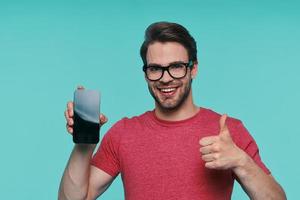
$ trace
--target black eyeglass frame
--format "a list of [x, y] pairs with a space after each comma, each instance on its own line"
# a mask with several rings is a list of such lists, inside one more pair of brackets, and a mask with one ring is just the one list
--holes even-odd
[[[146, 71], [148, 67], [154, 67], [150, 65], [151, 66], [143, 65], [143, 70], [148, 80], [152, 81], [156, 81], [160, 80], [163, 76], [165, 71], [167, 71], [170, 76], [174, 79], [180, 79], [186, 76], [188, 70], [186, 69], [189, 68], [191, 69], [193, 67], [194, 63], [191, 59], [188, 63], [180, 62], [178, 62], [172, 63], [167, 66], [153, 65], [157, 68], [161, 70], [162, 70], [161, 76], [159, 78], [155, 79], [149, 79], [149, 78]], [[185, 66], [186, 67], [185, 74], [181, 77], [176, 77], [172, 76], [170, 72], [169, 73], [169, 68], [173, 65], [175, 64], [181, 64]]]

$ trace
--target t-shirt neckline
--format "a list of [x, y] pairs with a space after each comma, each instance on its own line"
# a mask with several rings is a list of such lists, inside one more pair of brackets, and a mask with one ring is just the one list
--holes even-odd
[[196, 114], [186, 119], [174, 121], [170, 121], [161, 119], [157, 117], [155, 113], [155, 109], [154, 109], [148, 113], [151, 119], [152, 120], [157, 124], [161, 126], [169, 127], [180, 126], [185, 125], [183, 124], [188, 124], [194, 121], [200, 116], [201, 116], [204, 110], [204, 108], [200, 107]]

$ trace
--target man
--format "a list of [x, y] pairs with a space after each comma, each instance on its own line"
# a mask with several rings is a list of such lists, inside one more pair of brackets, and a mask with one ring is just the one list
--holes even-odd
[[[107, 189], [117, 175], [121, 172], [126, 200], [197, 200], [213, 200], [230, 199], [232, 191], [234, 179], [238, 181], [251, 199], [286, 199], [284, 191], [271, 175], [269, 171], [261, 161], [256, 143], [239, 120], [218, 114], [211, 110], [196, 106], [193, 101], [191, 85], [193, 80], [196, 76], [198, 67], [196, 42], [184, 27], [176, 23], [161, 22], [150, 25], [146, 30], [145, 39], [140, 51], [144, 64], [143, 69], [149, 90], [155, 101], [155, 109], [133, 118], [124, 118], [116, 123], [105, 135], [96, 154], [92, 156], [96, 145], [75, 145], [61, 182], [59, 193], [59, 199], [95, 199]], [[65, 114], [67, 121], [67, 129], [69, 133], [73, 133], [73, 103], [69, 101]], [[100, 115], [100, 125], [104, 124], [107, 120], [104, 115]]]

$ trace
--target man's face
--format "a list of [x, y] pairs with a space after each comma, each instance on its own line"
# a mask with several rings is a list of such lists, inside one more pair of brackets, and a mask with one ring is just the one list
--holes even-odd
[[[172, 110], [177, 108], [184, 103], [187, 98], [191, 96], [191, 85], [192, 77], [196, 76], [197, 68], [196, 64], [194, 64], [194, 68], [192, 70], [188, 67], [186, 76], [180, 79], [175, 79], [170, 76], [166, 70], [161, 79], [156, 81], [151, 81], [146, 78], [148, 85], [149, 90], [151, 94], [155, 100], [157, 105], [164, 109]], [[168, 42], [164, 43], [158, 42], [152, 43], [154, 44], [149, 45], [146, 57], [147, 61], [147, 65], [156, 64], [163, 66], [167, 66], [171, 63], [177, 62], [181, 62], [188, 63], [189, 61], [188, 57], [188, 53], [184, 46], [179, 43], [175, 42]]]

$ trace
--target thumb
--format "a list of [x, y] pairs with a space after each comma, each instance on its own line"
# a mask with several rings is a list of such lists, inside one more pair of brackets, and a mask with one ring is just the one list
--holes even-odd
[[228, 132], [228, 128], [226, 124], [227, 114], [223, 114], [220, 118], [219, 122], [220, 130], [220, 134], [225, 133], [223, 132]]
[[84, 86], [80, 85], [78, 85], [77, 88], [77, 90], [81, 90], [85, 89]]
[[108, 119], [105, 115], [101, 113], [99, 117], [100, 126], [101, 126], [107, 122], [108, 120]]

